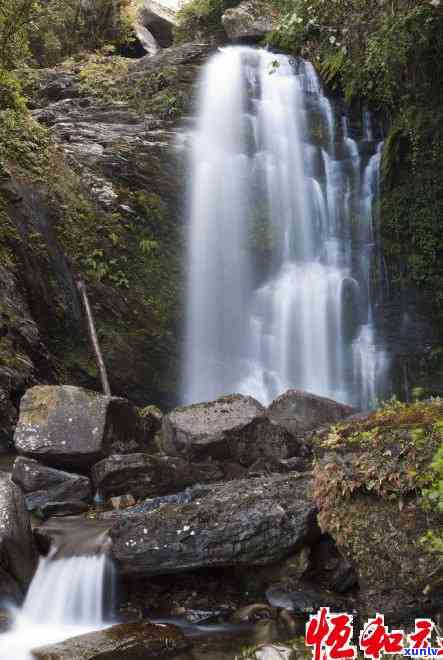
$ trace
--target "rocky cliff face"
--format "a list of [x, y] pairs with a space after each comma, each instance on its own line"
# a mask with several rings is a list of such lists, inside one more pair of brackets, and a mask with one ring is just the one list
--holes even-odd
[[85, 334], [84, 317], [75, 284], [76, 275], [86, 280], [114, 394], [122, 394], [140, 402], [153, 399], [166, 405], [174, 402], [180, 313], [179, 308], [183, 202], [182, 191], [183, 155], [177, 144], [177, 125], [192, 101], [191, 89], [200, 62], [209, 49], [203, 44], [186, 44], [137, 61], [98, 56], [35, 73], [24, 81], [34, 116], [14, 117], [14, 139], [2, 132], [0, 206], [4, 227], [0, 233], [1, 325], [0, 348], [0, 410], [3, 438], [9, 438], [16, 415], [16, 400], [30, 384], [60, 380], [97, 387], [97, 372]]

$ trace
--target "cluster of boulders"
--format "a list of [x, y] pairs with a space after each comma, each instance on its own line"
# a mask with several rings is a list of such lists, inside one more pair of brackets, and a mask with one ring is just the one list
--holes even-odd
[[[72, 553], [72, 538], [78, 545], [78, 533], [61, 528], [61, 516], [72, 515], [87, 548], [95, 533], [128, 584], [154, 576], [181, 575], [188, 570], [229, 569], [231, 575], [240, 574], [266, 602], [258, 603], [277, 617], [305, 617], [324, 604], [341, 611], [370, 611], [371, 603], [386, 604], [391, 613], [399, 609], [393, 578], [389, 596], [385, 591], [387, 569], [406, 578], [399, 591], [403, 602], [419, 603], [421, 607], [438, 607], [441, 575], [432, 576], [433, 558], [419, 544], [429, 528], [437, 531], [442, 517], [422, 509], [413, 475], [426, 473], [442, 438], [443, 407], [439, 401], [385, 409], [368, 415], [356, 414], [353, 408], [294, 389], [283, 394], [266, 408], [251, 397], [235, 394], [209, 402], [176, 408], [164, 416], [154, 406], [139, 410], [123, 399], [68, 386], [39, 386], [28, 390], [23, 398], [14, 440], [17, 453], [11, 476], [0, 479], [0, 595], [18, 600], [29, 582], [37, 560], [36, 544], [45, 552], [51, 544]], [[29, 513], [50, 519], [32, 534]], [[389, 542], [395, 542], [398, 553], [389, 552]], [[399, 518], [406, 533], [395, 528]], [[377, 530], [377, 519], [383, 523], [383, 529]], [[405, 548], [410, 537], [415, 543]]]
[[[337, 422], [354, 412], [349, 407], [295, 390], [288, 392], [266, 408], [253, 398], [238, 394], [222, 397], [215, 401], [178, 408], [164, 416], [154, 406], [139, 410], [126, 400], [70, 386], [37, 386], [28, 390], [22, 399], [14, 440], [17, 456], [7, 488], [19, 499], [30, 532], [26, 510], [42, 518], [83, 514], [99, 500], [108, 510], [100, 516], [108, 519], [112, 554], [123, 574], [148, 576], [210, 566], [263, 565], [280, 560], [317, 540], [320, 535], [316, 520], [316, 510], [310, 491], [308, 434], [320, 424]], [[32, 571], [27, 570], [18, 581], [24, 587]]]
[[55, 508], [60, 509], [60, 514], [79, 513], [86, 510], [100, 484], [93, 479], [95, 466], [114, 453], [148, 450], [158, 426], [158, 421], [153, 414], [141, 418], [134, 407], [125, 399], [105, 396], [79, 388], [66, 386], [37, 386], [27, 391], [21, 402], [19, 419], [14, 438], [15, 448], [20, 455], [15, 461], [12, 472], [12, 481], [22, 488], [28, 511], [35, 511], [44, 518], [54, 514]]
[[177, 408], [164, 417], [154, 406], [139, 411], [125, 399], [106, 396], [76, 387], [66, 386], [37, 386], [27, 391], [21, 402], [19, 421], [15, 433], [14, 444], [19, 455], [14, 464], [11, 479], [23, 489], [28, 510], [47, 518], [48, 507], [69, 505], [80, 510], [96, 496], [104, 500], [130, 494], [136, 499], [156, 497], [176, 493], [196, 484], [213, 483], [271, 473], [286, 473], [309, 460], [309, 449], [304, 440], [305, 434], [321, 423], [335, 422], [352, 413], [352, 408], [297, 391], [288, 392], [278, 399], [267, 409], [253, 398], [237, 394], [223, 397], [215, 401]]

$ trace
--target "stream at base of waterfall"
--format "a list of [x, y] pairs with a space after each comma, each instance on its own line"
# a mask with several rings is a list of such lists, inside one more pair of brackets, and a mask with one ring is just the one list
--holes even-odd
[[109, 623], [105, 623], [104, 608], [104, 591], [106, 574], [112, 573], [105, 555], [71, 557], [64, 559], [41, 558], [40, 562], [21, 609], [14, 610], [12, 628], [7, 633], [0, 635], [0, 660], [33, 660], [31, 649], [58, 642], [77, 635], [105, 628]]
[[382, 136], [365, 111], [359, 128], [352, 127], [342, 103], [330, 103], [311, 63], [263, 50], [240, 46], [221, 49], [204, 67], [200, 83], [197, 124], [190, 137], [190, 158], [186, 321], [181, 399], [185, 403], [203, 402], [234, 391], [251, 395], [265, 404], [289, 388], [299, 388], [362, 408], [371, 407], [384, 392], [389, 364], [374, 319], [374, 309], [381, 304], [382, 272], [377, 227], [377, 207]]

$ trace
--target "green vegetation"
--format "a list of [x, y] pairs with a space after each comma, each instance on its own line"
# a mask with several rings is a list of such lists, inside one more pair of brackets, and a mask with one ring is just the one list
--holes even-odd
[[25, 61], [31, 64], [35, 62], [40, 66], [50, 66], [76, 53], [96, 50], [104, 46], [118, 46], [128, 43], [132, 34], [131, 20], [134, 6], [131, 0], [95, 0], [91, 3], [80, 0], [2, 0], [0, 11], [0, 68], [12, 69]]
[[194, 0], [184, 6], [179, 13], [179, 20], [178, 25], [175, 30], [175, 39], [177, 43], [202, 39], [209, 41], [218, 41], [223, 39], [224, 33], [221, 18], [225, 10], [239, 4], [239, 0]]
[[64, 67], [68, 72], [81, 64], [81, 69], [79, 76], [82, 90], [85, 95], [94, 95], [104, 100], [124, 102], [141, 115], [150, 113], [163, 120], [175, 121], [181, 117], [189, 105], [189, 78], [176, 66], [168, 66], [140, 76], [129, 75], [129, 65], [127, 59], [117, 56], [110, 56], [100, 51], [86, 56], [80, 60], [78, 58], [66, 60]]
[[32, 30], [29, 36], [32, 53], [40, 66], [51, 66], [65, 58], [79, 52], [95, 51], [105, 46], [110, 47], [125, 44], [132, 38], [132, 31], [131, 22], [133, 7], [131, 0], [93, 0], [93, 2], [82, 2], [78, 0], [50, 0], [40, 3], [39, 12]]
[[311, 59], [329, 83], [341, 87], [348, 102], [356, 98], [366, 100], [373, 105], [394, 110], [399, 100], [407, 94], [424, 99], [435, 70], [443, 40], [442, 19], [441, 10], [426, 2], [418, 2], [414, 0], [394, 0], [389, 3], [375, 3], [371, 0], [337, 0], [331, 3], [320, 0], [273, 0], [283, 15], [279, 24], [268, 40], [274, 45]]
[[[434, 456], [430, 466], [431, 474], [428, 487], [424, 489], [423, 493], [424, 497], [424, 506], [431, 511], [436, 511], [443, 515], [443, 439], [442, 441]], [[436, 529], [428, 530], [422, 539], [422, 543], [443, 556], [443, 525]], [[443, 417], [436, 424], [442, 438], [443, 438]]]
[[[139, 77], [136, 84], [128, 78], [128, 59], [110, 55], [112, 48], [128, 37], [130, 2], [101, 0], [92, 4], [94, 12], [78, 0], [27, 3], [9, 0], [0, 7], [0, 46], [4, 34], [17, 30], [12, 42], [18, 45], [0, 63], [0, 265], [20, 275], [20, 283], [37, 305], [32, 311], [47, 348], [56, 359], [60, 378], [93, 386], [98, 376], [88, 344], [81, 332], [82, 319], [75, 316], [76, 303], [66, 269], [79, 274], [86, 280], [96, 319], [98, 333], [114, 383], [114, 389], [141, 401], [150, 396], [171, 399], [175, 388], [175, 332], [180, 269], [181, 235], [173, 213], [178, 166], [164, 147], [152, 147], [135, 158], [130, 145], [117, 146], [129, 163], [136, 165], [127, 183], [116, 174], [113, 185], [120, 204], [106, 211], [97, 204], [82, 180], [80, 172], [68, 162], [63, 152], [53, 141], [48, 130], [33, 120], [27, 108], [27, 96], [34, 104], [48, 74], [38, 66], [51, 66], [68, 55], [57, 71], [76, 75], [80, 95], [97, 97], [97, 103], [123, 103], [134, 110], [134, 114], [155, 113], [157, 117], [172, 121], [183, 112], [189, 80], [175, 66]], [[2, 356], [2, 363], [7, 364], [15, 358], [13, 353]], [[20, 8], [24, 11], [22, 23], [17, 20]]]
[[314, 495], [320, 511], [319, 522], [322, 529], [332, 534], [340, 548], [355, 564], [363, 582], [371, 593], [371, 607], [376, 609], [378, 597], [387, 605], [388, 592], [406, 594], [417, 592], [420, 584], [425, 584], [437, 564], [435, 553], [443, 553], [442, 465], [443, 431], [443, 399], [408, 404], [392, 401], [386, 404], [378, 411], [365, 418], [342, 423], [333, 428], [326, 437], [318, 438], [314, 445], [316, 459], [314, 469]]
[[21, 63], [29, 54], [29, 33], [33, 28], [35, 20], [39, 13], [40, 5], [36, 0], [2, 0], [0, 8], [0, 69], [10, 69]]

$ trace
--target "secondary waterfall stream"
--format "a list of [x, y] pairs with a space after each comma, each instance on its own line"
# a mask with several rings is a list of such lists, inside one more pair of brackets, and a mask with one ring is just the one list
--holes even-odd
[[296, 387], [365, 408], [373, 404], [382, 390], [388, 362], [374, 322], [374, 274], [377, 270], [376, 211], [382, 141], [376, 139], [369, 112], [364, 112], [360, 143], [353, 137], [345, 110], [336, 111], [324, 93], [312, 64], [262, 50], [239, 46], [223, 49], [209, 60], [203, 72], [200, 87], [197, 127], [192, 136], [188, 247], [188, 278], [182, 400], [186, 403], [209, 400], [230, 392], [249, 394], [266, 404], [288, 388]]
[[79, 635], [106, 627], [104, 605], [104, 590], [108, 568], [106, 555], [92, 555], [88, 556], [71, 557], [63, 559], [41, 558], [40, 562], [21, 609], [14, 612], [14, 622], [10, 631], [0, 636], [0, 660], [32, 660], [31, 650], [49, 644], [55, 643]]

